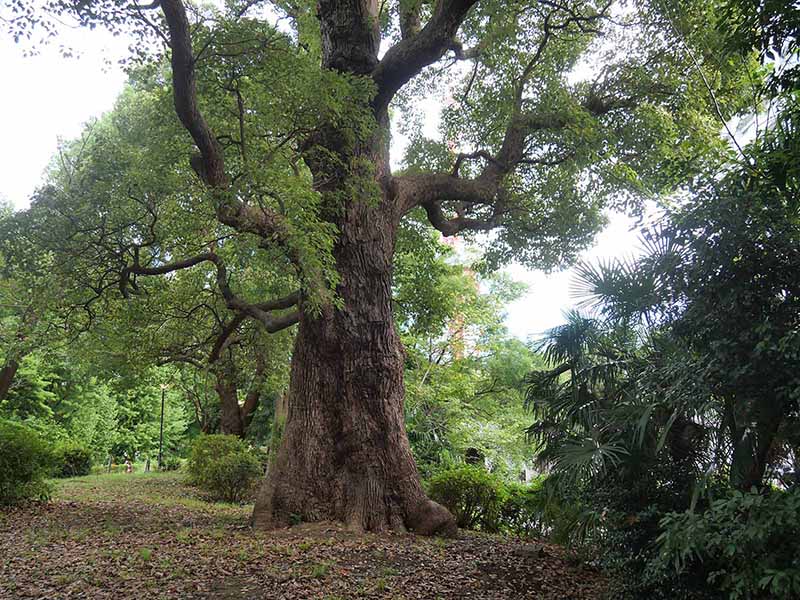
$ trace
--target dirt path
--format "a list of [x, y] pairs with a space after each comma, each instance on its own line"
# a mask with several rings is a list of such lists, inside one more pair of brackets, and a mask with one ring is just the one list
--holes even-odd
[[353, 535], [332, 524], [303, 525], [271, 533], [252, 532], [247, 525], [250, 507], [204, 503], [176, 474], [92, 476], [63, 482], [50, 504], [0, 512], [0, 598], [35, 598], [148, 599], [152, 598], [301, 599], [389, 598], [394, 599], [600, 599], [603, 581], [598, 573], [570, 566], [560, 548], [468, 533], [455, 540], [428, 539], [409, 535]]

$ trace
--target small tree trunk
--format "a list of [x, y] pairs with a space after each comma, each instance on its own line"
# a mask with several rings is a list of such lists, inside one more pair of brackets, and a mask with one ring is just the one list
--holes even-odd
[[7, 394], [13, 382], [19, 367], [18, 361], [10, 357], [2, 369], [0, 369], [0, 400], [2, 400]]
[[344, 302], [342, 309], [331, 309], [319, 318], [302, 317], [294, 348], [287, 415], [276, 454], [272, 459], [267, 478], [257, 500], [253, 516], [254, 526], [265, 528], [285, 526], [298, 517], [304, 521], [337, 520], [357, 531], [411, 530], [424, 534], [453, 534], [456, 526], [450, 512], [424, 496], [404, 426], [403, 401], [403, 351], [391, 313], [391, 268], [396, 226], [394, 216], [375, 208], [357, 204], [348, 206], [346, 218], [340, 225], [343, 234], [334, 251], [342, 281], [338, 291]]
[[235, 435], [244, 438], [245, 430], [238, 398], [238, 390], [235, 378], [235, 372], [229, 360], [225, 362], [215, 371], [216, 379], [215, 389], [218, 395], [220, 402], [220, 431], [224, 434]]
[[251, 422], [260, 402], [264, 377], [265, 368], [261, 361], [258, 361], [252, 384], [245, 398], [245, 401], [240, 412], [243, 424], [245, 430], [249, 427]]

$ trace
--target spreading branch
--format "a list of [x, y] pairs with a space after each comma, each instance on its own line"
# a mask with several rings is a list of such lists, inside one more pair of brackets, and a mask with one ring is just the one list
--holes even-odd
[[449, 50], [460, 47], [455, 40], [457, 32], [468, 13], [477, 0], [437, 0], [432, 17], [422, 29], [414, 33], [414, 22], [418, 23], [418, 18], [407, 12], [401, 15], [401, 26], [405, 28], [403, 39], [390, 48], [372, 72], [372, 77], [378, 90], [374, 103], [376, 112], [380, 113], [388, 108], [389, 103], [395, 95], [405, 84], [425, 67], [437, 61]]
[[217, 194], [217, 217], [220, 222], [244, 233], [250, 233], [262, 238], [267, 245], [278, 244], [287, 250], [292, 261], [300, 268], [300, 256], [289, 244], [289, 229], [282, 215], [266, 206], [251, 206], [239, 199], [229, 189], [231, 180], [226, 173], [223, 150], [199, 109], [196, 88], [195, 59], [193, 55], [190, 25], [182, 0], [161, 0], [160, 4], [168, 26], [170, 46], [172, 51], [171, 58], [174, 106], [179, 119], [191, 136], [200, 153], [191, 158], [192, 167], [200, 179]]
[[[248, 315], [243, 312], [239, 312], [222, 327], [220, 334], [217, 337], [209, 357], [209, 363], [214, 363], [225, 349], [229, 345], [233, 335]], [[267, 302], [253, 305], [261, 311], [266, 312], [290, 308], [299, 304], [300, 300], [300, 292], [295, 292], [293, 294]], [[299, 313], [295, 312], [285, 316], [294, 318], [299, 317]], [[296, 320], [291, 323], [287, 324], [286, 327], [296, 322]]]
[[131, 284], [130, 275], [137, 275], [149, 276], [162, 275], [189, 268], [204, 262], [210, 262], [215, 266], [217, 286], [228, 308], [239, 314], [252, 318], [261, 323], [270, 334], [289, 327], [300, 321], [300, 310], [279, 316], [270, 315], [271, 311], [286, 308], [297, 305], [299, 301], [299, 294], [293, 294], [287, 297], [263, 303], [249, 303], [235, 294], [231, 289], [229, 284], [227, 270], [223, 260], [218, 255], [208, 252], [185, 259], [155, 266], [143, 266], [139, 264], [138, 253], [134, 259], [134, 264], [123, 269], [119, 286], [123, 294], [127, 297], [129, 293], [128, 288]]
[[[551, 10], [544, 17], [540, 38], [529, 58], [521, 64], [519, 75], [513, 80], [513, 103], [503, 140], [495, 154], [485, 149], [457, 154], [451, 174], [408, 175], [394, 178], [396, 196], [404, 212], [418, 206], [423, 207], [432, 225], [446, 235], [453, 235], [465, 230], [485, 231], [501, 225], [503, 216], [512, 210], [504, 200], [503, 185], [506, 178], [520, 165], [554, 166], [574, 158], [576, 151], [569, 150], [557, 156], [546, 157], [530, 155], [529, 139], [536, 131], [558, 131], [568, 126], [570, 119], [567, 113], [526, 110], [525, 91], [542, 61], [549, 44], [558, 32], [574, 27], [583, 32], [596, 32], [596, 23], [607, 15], [611, 2], [606, 2], [596, 10], [579, 11], [550, 0], [544, 0], [540, 3]], [[427, 60], [439, 58], [449, 47], [458, 58], [468, 56], [454, 36], [459, 24], [471, 6], [470, 2], [439, 2], [435, 16], [419, 34], [399, 43], [387, 53], [375, 74], [386, 78], [387, 82], [379, 79], [379, 90], [394, 90], [393, 83], [405, 84], [405, 76]], [[582, 108], [591, 115], [599, 116], [629, 104], [632, 99], [604, 98], [591, 95], [583, 103]], [[475, 178], [461, 178], [461, 169], [465, 161], [481, 160], [485, 164]], [[424, 31], [433, 26], [440, 28], [440, 37], [423, 38]], [[404, 58], [404, 66], [392, 67], [392, 50]], [[454, 203], [454, 217], [442, 207], [445, 202]], [[442, 40], [441, 31], [446, 31], [449, 38], [448, 45]], [[392, 78], [378, 72], [382, 66]], [[446, 45], [436, 47], [430, 38]]]
[[196, 79], [192, 46], [190, 24], [183, 3], [179, 0], [162, 0], [160, 4], [168, 27], [170, 46], [172, 53], [171, 59], [174, 106], [178, 117], [193, 139], [200, 153], [199, 160], [193, 161], [193, 166], [200, 177], [210, 187], [223, 189], [227, 187], [229, 182], [225, 173], [223, 152], [198, 107], [196, 88]]

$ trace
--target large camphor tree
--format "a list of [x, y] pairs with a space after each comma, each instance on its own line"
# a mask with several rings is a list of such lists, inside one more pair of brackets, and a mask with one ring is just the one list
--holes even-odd
[[[266, 258], [294, 273], [300, 286], [297, 317], [274, 316], [272, 299], [247, 297], [230, 282], [230, 273], [214, 248], [188, 256], [155, 252], [153, 245], [117, 255], [126, 259], [119, 287], [124, 290], [140, 276], [162, 275], [201, 264], [216, 270], [216, 284], [229, 309], [275, 331], [299, 320], [292, 360], [287, 414], [278, 425], [280, 442], [254, 509], [256, 527], [282, 526], [294, 519], [342, 521], [354, 530], [412, 530], [421, 534], [451, 533], [456, 525], [448, 511], [425, 497], [403, 424], [403, 350], [392, 315], [392, 265], [398, 230], [407, 214], [421, 215], [445, 236], [475, 237], [486, 246], [483, 265], [487, 270], [512, 261], [549, 269], [573, 260], [603, 224], [603, 209], [612, 206], [636, 209], [646, 197], [670, 191], [696, 173], [719, 164], [730, 148], [718, 135], [723, 120], [745, 108], [750, 65], [715, 65], [714, 2], [589, 2], [574, 0], [226, 1], [222, 7], [201, 8], [178, 0], [157, 0], [146, 6], [125, 1], [45, 1], [45, 13], [71, 14], [87, 25], [134, 23], [163, 41], [170, 66], [164, 79], [151, 78], [172, 94], [175, 112], [194, 148], [190, 159], [195, 178], [177, 206], [195, 215], [199, 204], [211, 207], [220, 228], [252, 240], [252, 261]], [[394, 171], [390, 155], [393, 120], [411, 139], [401, 169]], [[31, 22], [44, 23], [25, 2], [12, 2], [18, 17], [6, 19], [12, 31], [23, 32]], [[441, 108], [441, 140], [425, 139], [418, 116]]]

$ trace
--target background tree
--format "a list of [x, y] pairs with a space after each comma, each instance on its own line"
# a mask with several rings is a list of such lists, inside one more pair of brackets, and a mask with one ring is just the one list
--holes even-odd
[[467, 461], [470, 453], [482, 464], [514, 480], [532, 459], [532, 452], [524, 433], [526, 419], [522, 381], [538, 359], [531, 348], [509, 336], [504, 324], [504, 306], [519, 297], [525, 287], [499, 275], [482, 277], [461, 263], [470, 258], [443, 244], [427, 229], [414, 226], [412, 221], [400, 231], [394, 269], [394, 312], [405, 351], [406, 413], [405, 421], [416, 463], [425, 478], [435, 471]]
[[800, 235], [800, 200], [795, 159], [798, 155], [797, 116], [795, 106], [785, 113], [764, 138], [748, 150], [746, 165], [732, 170], [720, 181], [711, 180], [696, 190], [690, 202], [666, 212], [664, 223], [644, 233], [653, 241], [650, 252], [636, 262], [582, 267], [582, 276], [592, 300], [601, 302], [605, 313], [615, 319], [640, 318], [667, 331], [694, 355], [714, 395], [720, 434], [730, 449], [730, 476], [732, 485], [745, 491], [766, 485], [768, 464], [780, 469], [780, 458], [795, 454], [791, 440], [795, 440], [798, 380], [798, 336], [800, 329], [800, 289], [797, 275], [800, 259], [796, 246]]
[[[181, 167], [171, 162], [168, 145], [178, 128], [166, 126], [154, 145], [146, 141], [159, 121], [159, 98], [148, 73], [143, 73], [121, 98], [115, 110], [101, 120], [89, 124], [79, 139], [64, 145], [50, 167], [49, 186], [40, 190], [30, 209], [9, 219], [4, 237], [5, 253], [27, 279], [37, 278], [43, 288], [57, 279], [65, 282], [57, 306], [72, 315], [77, 331], [90, 329], [99, 351], [94, 356], [101, 363], [113, 362], [126, 368], [137, 362], [140, 368], [177, 361], [212, 373], [222, 409], [220, 423], [224, 432], [242, 436], [260, 398], [260, 390], [268, 368], [280, 364], [271, 358], [267, 341], [259, 341], [260, 356], [250, 355], [253, 377], [249, 377], [244, 364], [236, 365], [232, 349], [260, 335], [247, 323], [249, 315], [229, 309], [217, 283], [230, 293], [228, 278], [236, 271], [241, 284], [268, 294], [267, 287], [286, 295], [274, 305], [257, 307], [262, 314], [296, 305], [297, 296], [288, 292], [294, 284], [290, 276], [281, 278], [263, 264], [244, 264], [253, 247], [241, 246], [213, 228], [206, 217], [188, 218], [179, 207], [191, 191], [180, 187], [164, 170], [180, 171]], [[145, 283], [136, 277], [163, 272], [164, 259], [187, 249], [206, 248], [212, 269], [175, 269], [169, 277]], [[290, 313], [276, 320], [275, 331], [292, 325], [298, 317]], [[272, 349], [286, 360], [288, 337]], [[247, 389], [242, 407], [239, 403], [238, 388], [241, 384]], [[130, 297], [122, 303], [110, 290]], [[129, 166], [121, 177], [114, 170], [123, 165]], [[31, 255], [42, 257], [38, 262], [31, 261]], [[35, 301], [46, 305], [46, 296]]]

